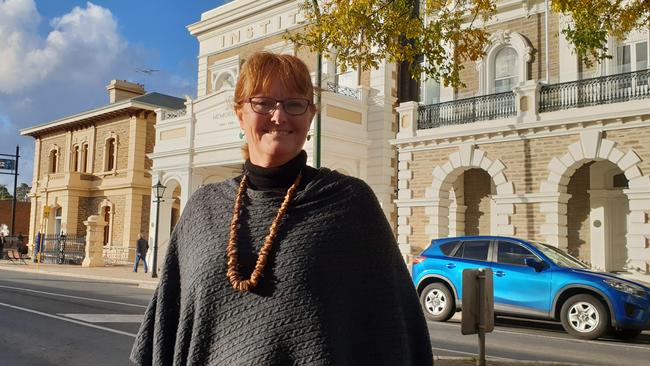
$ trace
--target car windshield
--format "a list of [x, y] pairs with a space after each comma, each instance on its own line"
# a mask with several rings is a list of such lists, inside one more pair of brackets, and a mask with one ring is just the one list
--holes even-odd
[[572, 268], [585, 269], [589, 269], [589, 267], [579, 260], [574, 257], [555, 247], [550, 245], [537, 242], [530, 242], [555, 264], [561, 267]]

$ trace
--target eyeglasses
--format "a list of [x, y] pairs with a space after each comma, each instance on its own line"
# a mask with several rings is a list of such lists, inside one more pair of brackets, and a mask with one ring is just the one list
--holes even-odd
[[281, 103], [284, 111], [289, 115], [294, 116], [298, 116], [304, 114], [312, 103], [310, 100], [302, 98], [290, 98], [283, 100], [278, 100], [274, 98], [266, 97], [252, 97], [248, 99], [253, 111], [259, 114], [267, 115], [268, 114], [272, 114], [278, 107], [278, 103]]

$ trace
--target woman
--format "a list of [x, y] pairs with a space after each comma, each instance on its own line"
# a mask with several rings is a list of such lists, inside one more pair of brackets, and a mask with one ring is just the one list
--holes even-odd
[[426, 326], [416, 295], [388, 224], [372, 191], [363, 181], [323, 168], [317, 170], [306, 165], [307, 154], [302, 150], [316, 108], [312, 102], [314, 92], [308, 69], [303, 62], [293, 56], [256, 53], [243, 65], [235, 90], [235, 111], [248, 143], [244, 175], [223, 182], [204, 186], [193, 195], [172, 235], [161, 281], [147, 310], [131, 355], [136, 364], [195, 365], [431, 365], [432, 357]]

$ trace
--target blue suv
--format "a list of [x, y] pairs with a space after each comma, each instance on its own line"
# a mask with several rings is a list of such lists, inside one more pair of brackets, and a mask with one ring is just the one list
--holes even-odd
[[630, 339], [640, 334], [643, 329], [650, 329], [650, 287], [611, 274], [592, 271], [580, 261], [553, 246], [511, 237], [483, 236], [469, 236], [431, 240], [431, 245], [413, 261], [412, 276], [425, 316], [432, 321], [446, 321], [462, 308], [462, 271], [469, 268], [492, 268], [494, 275], [494, 313], [499, 315], [560, 321], [569, 334], [582, 339], [595, 339], [608, 334], [620, 339]]

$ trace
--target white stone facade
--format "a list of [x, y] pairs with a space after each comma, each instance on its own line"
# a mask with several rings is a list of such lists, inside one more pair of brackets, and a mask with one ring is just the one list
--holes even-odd
[[[303, 59], [315, 77], [316, 55], [295, 48], [280, 37], [287, 30], [298, 30], [302, 18], [298, 1], [265, 1], [237, 0], [202, 14], [200, 21], [187, 27], [199, 42], [197, 99], [187, 99], [186, 109], [172, 113], [160, 113], [156, 125], [156, 141], [154, 152], [148, 156], [153, 160], [152, 176], [157, 177], [166, 186], [165, 201], [160, 205], [159, 233], [160, 257], [164, 256], [175, 213], [171, 207], [177, 203], [181, 212], [189, 197], [202, 185], [220, 181], [240, 174], [243, 162], [241, 151], [244, 138], [233, 110], [234, 82], [237, 78], [240, 65], [252, 52], [261, 50], [293, 54]], [[377, 70], [359, 73], [359, 82], [353, 87], [327, 86], [336, 77], [333, 63], [325, 57], [323, 61], [323, 89], [321, 107], [322, 122], [321, 133], [321, 166], [364, 179], [374, 190], [386, 215], [390, 218], [394, 210], [393, 197], [394, 149], [388, 141], [395, 137], [394, 126], [396, 115], [392, 107], [395, 101], [395, 65], [383, 63]], [[308, 164], [313, 164], [316, 131], [313, 122], [305, 148], [309, 158]], [[155, 204], [152, 202], [151, 227], [155, 229]]]

